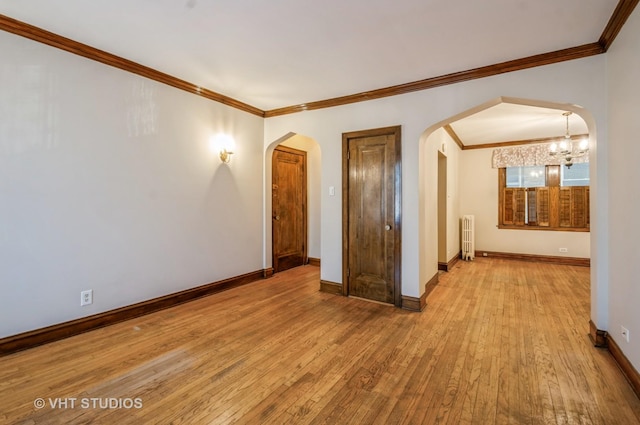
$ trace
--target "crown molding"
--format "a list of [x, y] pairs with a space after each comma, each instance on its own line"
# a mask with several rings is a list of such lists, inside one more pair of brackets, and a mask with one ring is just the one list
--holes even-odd
[[455, 131], [451, 126], [450, 124], [447, 124], [443, 126], [444, 129], [447, 133], [460, 148], [461, 149], [465, 149], [465, 147], [463, 143]]
[[0, 29], [83, 57], [111, 66], [121, 69], [188, 92], [264, 118], [264, 111], [260, 109], [226, 96], [177, 78], [170, 75], [107, 52], [70, 39], [0, 14]]
[[579, 46], [555, 51], [468, 70], [389, 87], [345, 96], [269, 110], [265, 111], [265, 118], [317, 109], [327, 108], [404, 94], [486, 77], [570, 60], [582, 58], [604, 53], [603, 47], [599, 43], [595, 42]]
[[601, 36], [597, 42], [513, 60], [384, 88], [338, 97], [279, 108], [266, 111], [224, 95], [207, 89], [129, 60], [95, 48], [0, 14], [0, 29], [32, 40], [46, 44], [89, 59], [130, 72], [249, 113], [265, 118], [350, 104], [404, 94], [525, 69], [602, 54], [606, 52], [640, 0], [620, 0]]
[[640, 0], [620, 0], [601, 36], [598, 42], [606, 53], [625, 23], [639, 2]]
[[[564, 139], [564, 136], [557, 136], [555, 137], [550, 137], [531, 139], [490, 143], [474, 145], [465, 145], [460, 149], [465, 150], [481, 149], [494, 148], [500, 148], [505, 147], [525, 145], [532, 144], [541, 144], [555, 142], [559, 140]], [[572, 140], [579, 140], [590, 136], [587, 134], [579, 134], [577, 135], [573, 135], [569, 138]]]

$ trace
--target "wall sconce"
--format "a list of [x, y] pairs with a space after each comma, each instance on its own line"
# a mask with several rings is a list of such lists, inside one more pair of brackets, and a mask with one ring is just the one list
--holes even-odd
[[233, 153], [233, 152], [225, 150], [227, 149], [222, 149], [219, 153], [220, 158], [223, 163], [228, 163], [230, 160]]
[[235, 143], [234, 139], [230, 136], [225, 134], [219, 134], [211, 138], [210, 147], [213, 152], [218, 152], [220, 159], [223, 163], [229, 163], [232, 155], [235, 149]]

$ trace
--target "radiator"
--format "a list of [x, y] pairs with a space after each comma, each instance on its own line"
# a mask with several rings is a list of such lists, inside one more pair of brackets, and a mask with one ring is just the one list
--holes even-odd
[[462, 260], [473, 260], [475, 257], [475, 247], [474, 224], [474, 215], [464, 215], [462, 219]]

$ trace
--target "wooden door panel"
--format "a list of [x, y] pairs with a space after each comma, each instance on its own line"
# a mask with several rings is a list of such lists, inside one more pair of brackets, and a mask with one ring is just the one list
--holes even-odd
[[344, 217], [346, 230], [345, 235], [345, 254], [346, 259], [345, 294], [398, 305], [400, 301], [400, 253], [399, 216], [399, 156], [399, 126], [367, 132], [348, 133], [343, 136], [343, 143], [348, 162], [345, 168], [346, 175], [343, 188], [345, 192], [346, 210]]
[[378, 138], [369, 138], [355, 141], [350, 148], [351, 165], [354, 169], [350, 189], [351, 206], [350, 211], [351, 246], [350, 255], [351, 270], [350, 295], [373, 299], [379, 301], [393, 303], [393, 289], [386, 284], [390, 281], [389, 268], [386, 259], [389, 241], [386, 237], [385, 225], [393, 220], [389, 215], [389, 202], [386, 187], [385, 170], [387, 166], [387, 137], [382, 136]]
[[278, 147], [273, 154], [272, 191], [273, 268], [275, 272], [306, 264], [306, 239], [307, 235], [306, 224], [306, 153], [290, 148]]

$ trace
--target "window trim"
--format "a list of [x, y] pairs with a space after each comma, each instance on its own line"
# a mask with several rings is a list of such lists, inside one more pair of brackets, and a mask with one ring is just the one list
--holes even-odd
[[[506, 188], [506, 168], [498, 168], [498, 229], [536, 230], [553, 231], [590, 232], [590, 213], [589, 209], [590, 191], [590, 186], [560, 186], [560, 165], [546, 165], [545, 170], [545, 178], [546, 186], [539, 188]], [[541, 189], [548, 192], [547, 209], [544, 214], [548, 215], [548, 225], [539, 225], [538, 218], [539, 212], [536, 213], [536, 224], [528, 224], [526, 218], [529, 211], [528, 200], [532, 192], [536, 191], [535, 197], [536, 207], [539, 202], [537, 196]], [[513, 206], [512, 213], [514, 220], [505, 222], [505, 197], [508, 192], [516, 194], [520, 199], [511, 201]], [[568, 225], [562, 225], [562, 218], [566, 221], [568, 213], [570, 222], [585, 222], [584, 226]], [[518, 222], [522, 224], [515, 224], [516, 214], [525, 215]], [[565, 211], [561, 203], [561, 194], [565, 199]], [[569, 196], [569, 204], [566, 208], [566, 196]], [[524, 202], [516, 207], [516, 202]]]

